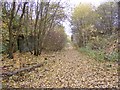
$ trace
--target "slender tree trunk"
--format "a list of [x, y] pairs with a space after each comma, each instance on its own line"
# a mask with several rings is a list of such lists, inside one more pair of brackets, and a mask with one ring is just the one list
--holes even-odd
[[36, 29], [37, 31], [37, 27], [39, 16], [40, 13], [39, 8], [38, 1], [37, 3], [36, 16], [34, 29], [34, 55], [38, 56], [37, 49], [38, 48], [40, 47], [37, 47], [38, 40], [37, 39], [38, 36], [37, 33]]
[[[42, 33], [41, 35], [40, 33], [41, 37], [41, 38], [38, 38], [38, 47], [40, 48], [37, 48], [37, 54], [40, 55], [42, 51], [43, 45], [44, 40], [43, 40], [45, 35], [47, 23], [48, 16], [48, 12], [49, 4], [51, 2], [47, 2], [46, 5], [45, 9], [45, 13], [44, 22], [42, 20], [42, 13], [43, 9], [41, 9], [41, 22], [43, 22], [43, 27], [42, 30], [43, 28]], [[40, 4], [43, 6], [42, 3]], [[38, 36], [39, 37], [39, 33]], [[43, 8], [44, 7], [42, 7], [42, 8]], [[41, 39], [41, 40], [40, 41], [40, 39]]]
[[[22, 9], [22, 13], [19, 19], [19, 26], [17, 28], [17, 33], [15, 39], [17, 40], [19, 37], [21, 31], [22, 21], [23, 17], [25, 13], [26, 4], [29, 2], [24, 2], [23, 8]], [[17, 15], [17, 14], [16, 13], [16, 15]], [[18, 45], [17, 44], [17, 46], [18, 46]]]
[[13, 26], [12, 23], [14, 17], [15, 5], [15, 1], [13, 1], [13, 7], [12, 8], [10, 20], [8, 28], [9, 28], [9, 54], [8, 58], [11, 58], [12, 60], [13, 56], [13, 52], [14, 46], [13, 39], [12, 26]]

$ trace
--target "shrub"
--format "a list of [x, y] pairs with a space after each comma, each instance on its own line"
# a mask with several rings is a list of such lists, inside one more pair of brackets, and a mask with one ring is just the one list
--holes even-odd
[[118, 59], [118, 53], [116, 52], [111, 53], [113, 54], [107, 55], [103, 53], [105, 52], [101, 50], [97, 51], [99, 50], [93, 50], [89, 47], [84, 48], [86, 47], [81, 47], [80, 50], [80, 52], [82, 52], [86, 54], [92, 58], [93, 58], [100, 61], [106, 60], [113, 61], [117, 61]]
[[119, 54], [118, 53], [114, 51], [113, 53], [112, 51], [112, 53], [105, 56], [106, 59], [107, 57], [107, 60], [114, 61], [118, 61], [118, 56]]
[[45, 50], [57, 51], [63, 49], [65, 45], [66, 39], [67, 37], [64, 31], [64, 30], [59, 29], [59, 30], [54, 31], [54, 30], [49, 31], [47, 37], [45, 38], [44, 47]]

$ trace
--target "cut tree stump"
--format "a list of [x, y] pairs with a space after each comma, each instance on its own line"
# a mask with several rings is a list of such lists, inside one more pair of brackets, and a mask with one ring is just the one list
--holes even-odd
[[29, 71], [38, 67], [40, 67], [44, 65], [44, 63], [40, 64], [38, 64], [25, 68], [24, 68], [11, 72], [4, 72], [0, 73], [0, 76], [3, 76], [1, 77], [6, 76], [11, 76], [24, 71]]

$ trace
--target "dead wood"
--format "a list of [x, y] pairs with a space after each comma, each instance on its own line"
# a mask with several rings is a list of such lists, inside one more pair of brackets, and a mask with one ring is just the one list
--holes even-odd
[[28, 67], [24, 68], [11, 72], [4, 72], [0, 73], [0, 76], [11, 76], [24, 71], [30, 71], [38, 67], [40, 67], [44, 65], [44, 63], [40, 64], [38, 64]]

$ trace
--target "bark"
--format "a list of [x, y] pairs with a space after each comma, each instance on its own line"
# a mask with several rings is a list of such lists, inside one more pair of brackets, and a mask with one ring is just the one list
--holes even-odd
[[[40, 48], [37, 48], [37, 55], [40, 55], [42, 51], [43, 46], [42, 46], [44, 34], [46, 32], [47, 20], [48, 16], [48, 12], [49, 4], [50, 2], [45, 3], [47, 4], [45, 8], [46, 13], [45, 11], [44, 23], [42, 20], [43, 16], [42, 18], [43, 6], [41, 2], [42, 7], [40, 8], [42, 8], [41, 11], [41, 22], [39, 23], [43, 22], [43, 26], [42, 31], [41, 33], [39, 29], [38, 38], [38, 47]], [[40, 25], [42, 26], [41, 23]], [[40, 41], [40, 39], [41, 39], [41, 40]]]
[[11, 76], [24, 71], [30, 71], [36, 68], [43, 66], [44, 64], [42, 64], [44, 63], [35, 65], [25, 68], [24, 68], [11, 72], [4, 72], [1, 74], [0, 75], [1, 76]]
[[37, 43], [37, 31], [36, 33], [38, 21], [40, 12], [39, 9], [38, 1], [37, 3], [36, 14], [36, 15], [35, 23], [34, 30], [34, 55], [38, 56], [37, 51], [37, 47], [38, 49], [37, 45], [38, 41]]
[[26, 39], [26, 45], [28, 48], [30, 53], [33, 54], [31, 48], [30, 50], [30, 45], [28, 43], [31, 41], [29, 40], [28, 39], [29, 35], [28, 31], [28, 27], [29, 23], [27, 22], [29, 22], [29, 18], [28, 13], [29, 15], [28, 10], [28, 6], [26, 10], [27, 12], [26, 13], [26, 17], [24, 17], [25, 21], [24, 20], [25, 24], [26, 32], [26, 36], [25, 41]]
[[10, 20], [8, 28], [9, 30], [9, 54], [8, 58], [12, 59], [13, 57], [13, 51], [14, 47], [13, 49], [14, 46], [13, 39], [12, 27], [12, 25], [13, 27], [12, 22], [14, 18], [15, 5], [15, 0], [13, 3], [13, 7], [12, 8]]
[[[20, 34], [20, 32], [22, 24], [22, 19], [25, 13], [26, 4], [29, 2], [24, 2], [24, 3], [21, 16], [20, 15], [19, 22], [18, 31], [17, 32], [16, 39], [18, 39], [18, 37]], [[17, 46], [18, 46], [18, 45], [17, 44]]]

